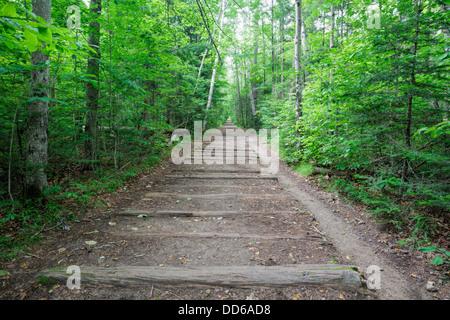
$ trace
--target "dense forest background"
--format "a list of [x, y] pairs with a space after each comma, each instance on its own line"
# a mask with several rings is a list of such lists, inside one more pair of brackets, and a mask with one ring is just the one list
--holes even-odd
[[368, 207], [377, 219], [406, 234], [415, 247], [436, 239], [448, 239], [450, 199], [450, 125], [449, 121], [450, 1], [446, 0], [276, 0], [52, 0], [0, 1], [0, 155], [0, 242], [3, 257], [9, 257], [40, 237], [44, 231], [63, 223], [92, 205], [101, 205], [97, 197], [103, 192], [114, 192], [128, 179], [151, 167], [167, 155], [171, 132], [177, 128], [193, 128], [194, 121], [203, 120], [206, 128], [218, 127], [229, 117], [242, 128], [280, 129], [282, 158], [302, 174], [322, 173], [320, 181]]

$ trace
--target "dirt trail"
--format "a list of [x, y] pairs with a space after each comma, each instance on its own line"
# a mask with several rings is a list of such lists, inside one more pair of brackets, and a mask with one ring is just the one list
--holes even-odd
[[[55, 231], [45, 245], [36, 249], [33, 255], [21, 258], [3, 267], [12, 274], [4, 281], [0, 293], [0, 299], [257, 299], [421, 299], [432, 297], [417, 283], [411, 281], [382, 256], [372, 254], [378, 247], [367, 243], [353, 231], [343, 219], [335, 215], [330, 207], [314, 193], [300, 188], [306, 184], [281, 163], [280, 171], [274, 176], [261, 176], [261, 164], [248, 164], [249, 150], [255, 147], [247, 144], [246, 164], [202, 165], [178, 165], [168, 162], [157, 171], [142, 178], [114, 200], [118, 203], [107, 210], [72, 224], [69, 233]], [[362, 288], [341, 289], [321, 285], [329, 275], [319, 275], [318, 287], [306, 284], [286, 285], [280, 271], [307, 265], [334, 266], [336, 262], [345, 265], [356, 265], [362, 272], [369, 264], [382, 267], [382, 289], [375, 292]], [[64, 282], [41, 284], [36, 282], [37, 274], [45, 269], [62, 270], [63, 276], [67, 265], [79, 265], [82, 275], [81, 289], [68, 290]], [[167, 279], [154, 283], [141, 274], [141, 266], [156, 269], [156, 276], [168, 273]], [[184, 269], [201, 279], [180, 279], [187, 284], [174, 286], [170, 272], [183, 275]], [[106, 270], [106, 277], [86, 273], [91, 267], [102, 272]], [[127, 285], [117, 285], [111, 279], [120, 274]], [[236, 128], [228, 121], [221, 130]], [[302, 271], [303, 275], [313, 275], [315, 271]], [[88, 281], [98, 276], [102, 281]], [[91, 246], [85, 241], [96, 241]], [[227, 274], [227, 268], [236, 273]]]

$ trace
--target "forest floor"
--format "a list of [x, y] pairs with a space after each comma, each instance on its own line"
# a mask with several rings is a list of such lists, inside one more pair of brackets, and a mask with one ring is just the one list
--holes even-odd
[[[282, 162], [275, 179], [261, 179], [257, 171], [260, 165], [174, 165], [169, 158], [150, 172], [143, 174], [114, 194], [104, 195], [107, 207], [97, 208], [69, 223], [70, 230], [54, 229], [47, 232], [42, 243], [32, 247], [30, 253], [24, 254], [11, 261], [0, 263], [0, 269], [10, 273], [0, 277], [0, 300], [34, 299], [63, 300], [105, 299], [148, 300], [206, 299], [221, 300], [231, 299], [266, 300], [382, 300], [402, 299], [409, 300], [441, 300], [450, 298], [449, 283], [438, 283], [439, 270], [425, 262], [429, 259], [428, 254], [410, 250], [397, 244], [397, 238], [377, 224], [365, 210], [343, 202], [337, 194], [322, 190], [314, 179], [301, 177]], [[115, 287], [110, 283], [91, 283], [82, 279], [80, 289], [69, 290], [65, 283], [38, 281], [40, 271], [52, 268], [66, 268], [70, 265], [79, 266], [83, 276], [83, 267], [116, 268], [131, 266], [178, 267], [192, 268], [214, 266], [276, 266], [335, 263], [356, 266], [361, 274], [372, 264], [381, 268], [381, 289], [373, 291], [368, 289], [348, 290], [318, 286], [289, 286], [269, 288], [212, 285], [199, 287], [177, 287], [148, 283]], [[436, 291], [426, 290], [427, 281], [435, 281]], [[129, 211], [149, 211], [144, 216]], [[199, 215], [188, 216], [193, 212]]]

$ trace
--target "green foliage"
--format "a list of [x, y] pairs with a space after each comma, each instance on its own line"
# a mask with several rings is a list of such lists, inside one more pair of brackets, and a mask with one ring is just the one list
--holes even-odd
[[[5, 138], [0, 144], [0, 240], [4, 256], [16, 254], [16, 249], [26, 249], [27, 245], [39, 239], [43, 230], [56, 224], [63, 218], [85, 211], [95, 205], [102, 205], [95, 200], [102, 192], [116, 192], [127, 180], [148, 169], [166, 155], [171, 132], [178, 127], [193, 128], [194, 120], [203, 120], [206, 115], [205, 109], [215, 54], [209, 42], [209, 37], [204, 25], [199, 25], [200, 11], [188, 1], [169, 2], [162, 0], [112, 1], [104, 2], [101, 14], [98, 18], [81, 2], [77, 4], [80, 8], [80, 28], [72, 31], [67, 28], [67, 8], [75, 3], [67, 0], [52, 0], [51, 24], [32, 13], [31, 1], [17, 2], [0, 0], [0, 80], [2, 84], [0, 99], [0, 135]], [[49, 131], [48, 162], [45, 167], [50, 187], [44, 191], [44, 198], [29, 204], [22, 194], [26, 174], [28, 103], [38, 99], [49, 103]], [[31, 96], [30, 57], [37, 49], [50, 56], [50, 65], [38, 67], [50, 68], [50, 83], [47, 96]], [[95, 157], [86, 155], [85, 142], [92, 138], [86, 128], [88, 115], [91, 110], [87, 107], [86, 86], [89, 83], [99, 90], [97, 131]], [[100, 22], [100, 72], [98, 80], [86, 71], [88, 54], [94, 51], [87, 42], [92, 31], [88, 24], [94, 21]], [[226, 82], [218, 81], [212, 107], [208, 113], [208, 126], [214, 127], [223, 123], [228, 115], [224, 109], [223, 92], [226, 88]], [[213, 1], [206, 21], [212, 25], [219, 8]], [[197, 75], [206, 48], [208, 50], [201, 74]], [[225, 68], [219, 68], [218, 75], [224, 75]]]
[[302, 163], [292, 167], [292, 169], [301, 175], [301, 176], [306, 177], [310, 175], [314, 172], [315, 166], [311, 164], [307, 163]]
[[[412, 237], [428, 240], [435, 231], [435, 216], [443, 216], [446, 223], [450, 204], [449, 74], [450, 60], [448, 37], [450, 11], [444, 10], [442, 1], [384, 1], [381, 5], [381, 29], [368, 29], [366, 12], [369, 1], [303, 1], [306, 42], [302, 49], [301, 73], [302, 79], [301, 119], [295, 116], [294, 29], [292, 4], [284, 0], [277, 1], [274, 8], [268, 8], [262, 1], [244, 0], [228, 2], [225, 22], [219, 31], [218, 22], [221, 0], [201, 2], [202, 18], [199, 8], [190, 1], [106, 1], [99, 18], [80, 2], [81, 24], [78, 30], [67, 30], [68, 7], [74, 2], [66, 0], [52, 0], [52, 24], [32, 13], [31, 2], [0, 1], [0, 80], [2, 84], [0, 99], [0, 136], [5, 137], [0, 144], [0, 234], [15, 233], [14, 238], [2, 237], [0, 242], [10, 249], [26, 238], [18, 233], [33, 235], [62, 218], [60, 202], [84, 209], [93, 205], [97, 196], [103, 192], [113, 192], [145, 167], [165, 155], [172, 130], [182, 127], [192, 130], [194, 121], [208, 119], [207, 128], [219, 126], [229, 117], [242, 128], [277, 128], [280, 132], [280, 155], [304, 176], [310, 174], [315, 166], [346, 172], [348, 179], [333, 179], [334, 187], [352, 199], [368, 206], [376, 218], [396, 227], [412, 227]], [[50, 187], [45, 192], [44, 204], [28, 203], [23, 197], [27, 160], [28, 103], [38, 99], [49, 103], [49, 134], [48, 161], [45, 165]], [[100, 75], [87, 73], [87, 56], [94, 51], [87, 43], [92, 31], [88, 23], [100, 22]], [[48, 95], [30, 97], [32, 68], [50, 68]], [[86, 89], [88, 84], [99, 90], [96, 133], [94, 138], [86, 127], [91, 111], [88, 107]], [[31, 67], [30, 57], [37, 49], [50, 56], [49, 65]], [[206, 110], [213, 68], [217, 70], [212, 107]], [[96, 141], [94, 156], [88, 155], [87, 141]], [[335, 11], [334, 30], [330, 29], [332, 4]], [[218, 46], [223, 61], [214, 66]]]
[[346, 179], [334, 179], [333, 184], [334, 190], [343, 193], [346, 198], [354, 202], [363, 203], [374, 214], [376, 219], [384, 223], [389, 223], [398, 229], [401, 229], [404, 225], [406, 221], [402, 206], [398, 204], [388, 196], [376, 190], [373, 190], [372, 186], [365, 181], [360, 183], [352, 182]]
[[40, 241], [47, 231], [56, 228], [60, 229], [63, 225], [61, 218], [65, 222], [69, 222], [96, 206], [104, 206], [101, 196], [106, 193], [115, 193], [141, 172], [147, 172], [163, 158], [168, 157], [165, 151], [160, 157], [149, 155], [139, 164], [132, 165], [125, 170], [107, 169], [101, 167], [90, 173], [65, 183], [47, 188], [44, 193], [46, 199], [37, 199], [32, 202], [28, 200], [23, 204], [17, 202], [13, 208], [9, 201], [0, 201], [0, 210], [6, 214], [0, 221], [0, 244], [2, 248], [0, 259], [13, 259], [19, 252], [28, 251], [29, 246]]
[[450, 252], [442, 248], [438, 248], [434, 246], [429, 246], [427, 247], [423, 247], [418, 249], [418, 251], [429, 253], [427, 252], [436, 252], [440, 253], [440, 255], [433, 258], [433, 260], [428, 262], [434, 265], [436, 265], [449, 264], [450, 262]]
[[429, 240], [430, 235], [432, 235], [436, 227], [436, 225], [434, 221], [430, 217], [419, 214], [415, 214], [417, 215], [413, 215], [411, 219], [411, 223], [414, 227], [414, 229], [411, 235], [412, 238], [418, 238], [418, 233], [420, 232], [422, 233], [421, 237], [423, 240], [423, 242], [428, 242]]
[[0, 245], [2, 248], [0, 259], [10, 259], [22, 251], [27, 251], [29, 245], [34, 243], [42, 238], [41, 232], [50, 226], [57, 224], [62, 218], [61, 214], [62, 206], [56, 201], [50, 200], [43, 205], [43, 199], [38, 199], [34, 202], [26, 201], [22, 204], [17, 202], [15, 207], [11, 207], [9, 202], [4, 201], [0, 202], [0, 209], [5, 213], [0, 220]]
[[[346, 172], [351, 179], [334, 179], [334, 187], [342, 191], [351, 199], [365, 203], [378, 219], [398, 227], [413, 226], [413, 235], [428, 239], [434, 229], [433, 214], [446, 216], [449, 211], [450, 148], [448, 113], [450, 56], [448, 52], [448, 35], [435, 30], [444, 30], [448, 24], [450, 13], [432, 1], [386, 1], [381, 4], [381, 29], [367, 29], [367, 1], [303, 2], [303, 16], [305, 20], [308, 44], [302, 56], [303, 88], [302, 115], [297, 128], [294, 113], [295, 103], [292, 88], [295, 75], [291, 66], [285, 65], [281, 73], [279, 58], [277, 62], [276, 85], [260, 99], [258, 116], [264, 126], [280, 129], [281, 154], [286, 161], [293, 164], [314, 162], [319, 167]], [[330, 13], [332, 2], [335, 6], [334, 48], [330, 48]], [[293, 59], [293, 42], [286, 42], [283, 58]], [[422, 212], [415, 217], [408, 214], [414, 211]], [[269, 72], [265, 78], [272, 79]], [[281, 74], [285, 80], [281, 84]], [[292, 36], [294, 30], [287, 32]]]

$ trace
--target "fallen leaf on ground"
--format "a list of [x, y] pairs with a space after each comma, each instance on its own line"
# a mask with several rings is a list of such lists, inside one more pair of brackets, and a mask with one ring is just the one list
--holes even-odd
[[254, 292], [251, 292], [249, 296], [246, 296], [245, 300], [256, 300], [258, 299], [254, 296]]
[[4, 270], [0, 270], [0, 277], [9, 275], [10, 273], [9, 272]]

